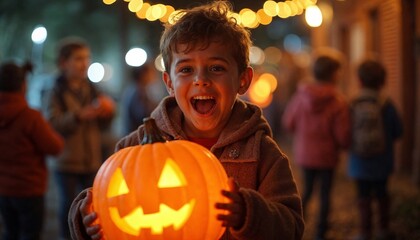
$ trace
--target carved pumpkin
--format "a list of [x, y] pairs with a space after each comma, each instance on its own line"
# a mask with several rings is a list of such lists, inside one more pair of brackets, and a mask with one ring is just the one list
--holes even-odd
[[101, 167], [96, 176], [93, 187], [93, 207], [97, 214], [106, 239], [149, 239], [192, 240], [217, 239], [224, 233], [224, 228], [216, 218], [219, 211], [214, 206], [216, 202], [226, 202], [220, 191], [227, 188], [227, 176], [222, 166], [214, 155], [204, 147], [188, 141], [180, 140], [165, 142], [161, 136], [155, 134], [158, 130], [153, 119], [146, 119], [145, 124], [145, 136], [142, 145], [125, 148], [115, 153], [108, 158]]

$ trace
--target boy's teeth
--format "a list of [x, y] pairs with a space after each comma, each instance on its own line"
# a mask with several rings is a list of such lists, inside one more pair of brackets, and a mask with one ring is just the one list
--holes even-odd
[[197, 96], [193, 98], [195, 99], [193, 100], [204, 100], [213, 99], [213, 97], [209, 96]]

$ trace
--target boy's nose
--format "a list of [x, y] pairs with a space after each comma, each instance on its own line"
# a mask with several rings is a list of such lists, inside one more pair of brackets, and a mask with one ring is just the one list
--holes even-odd
[[194, 85], [199, 86], [206, 86], [210, 85], [210, 81], [206, 75], [204, 74], [197, 74], [194, 79]]

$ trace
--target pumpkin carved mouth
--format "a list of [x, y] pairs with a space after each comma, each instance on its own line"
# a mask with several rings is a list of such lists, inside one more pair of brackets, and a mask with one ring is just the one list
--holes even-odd
[[123, 218], [120, 217], [117, 207], [112, 207], [109, 209], [112, 220], [116, 223], [119, 228], [133, 235], [139, 235], [142, 228], [151, 228], [152, 234], [162, 234], [164, 228], [173, 225], [174, 229], [177, 230], [181, 228], [189, 218], [191, 214], [195, 204], [195, 200], [190, 200], [190, 202], [185, 204], [179, 209], [175, 210], [164, 204], [159, 204], [159, 212], [151, 214], [144, 214], [142, 207], [138, 207], [131, 212]]

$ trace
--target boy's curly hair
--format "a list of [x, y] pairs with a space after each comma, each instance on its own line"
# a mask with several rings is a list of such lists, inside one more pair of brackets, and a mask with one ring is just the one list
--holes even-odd
[[252, 43], [249, 31], [238, 24], [234, 18], [230, 16], [232, 7], [230, 3], [225, 1], [217, 1], [205, 5], [186, 10], [182, 10], [175, 16], [176, 22], [172, 25], [168, 23], [165, 25], [165, 29], [161, 37], [160, 45], [160, 49], [166, 71], [170, 71], [170, 65], [172, 61], [172, 52], [178, 52], [179, 44], [186, 44], [186, 49], [182, 51], [186, 53], [197, 47], [201, 49], [206, 49], [210, 43], [215, 42], [226, 45], [228, 49], [232, 49], [232, 53], [235, 59], [237, 59], [239, 72], [244, 71], [249, 65], [249, 49]]

